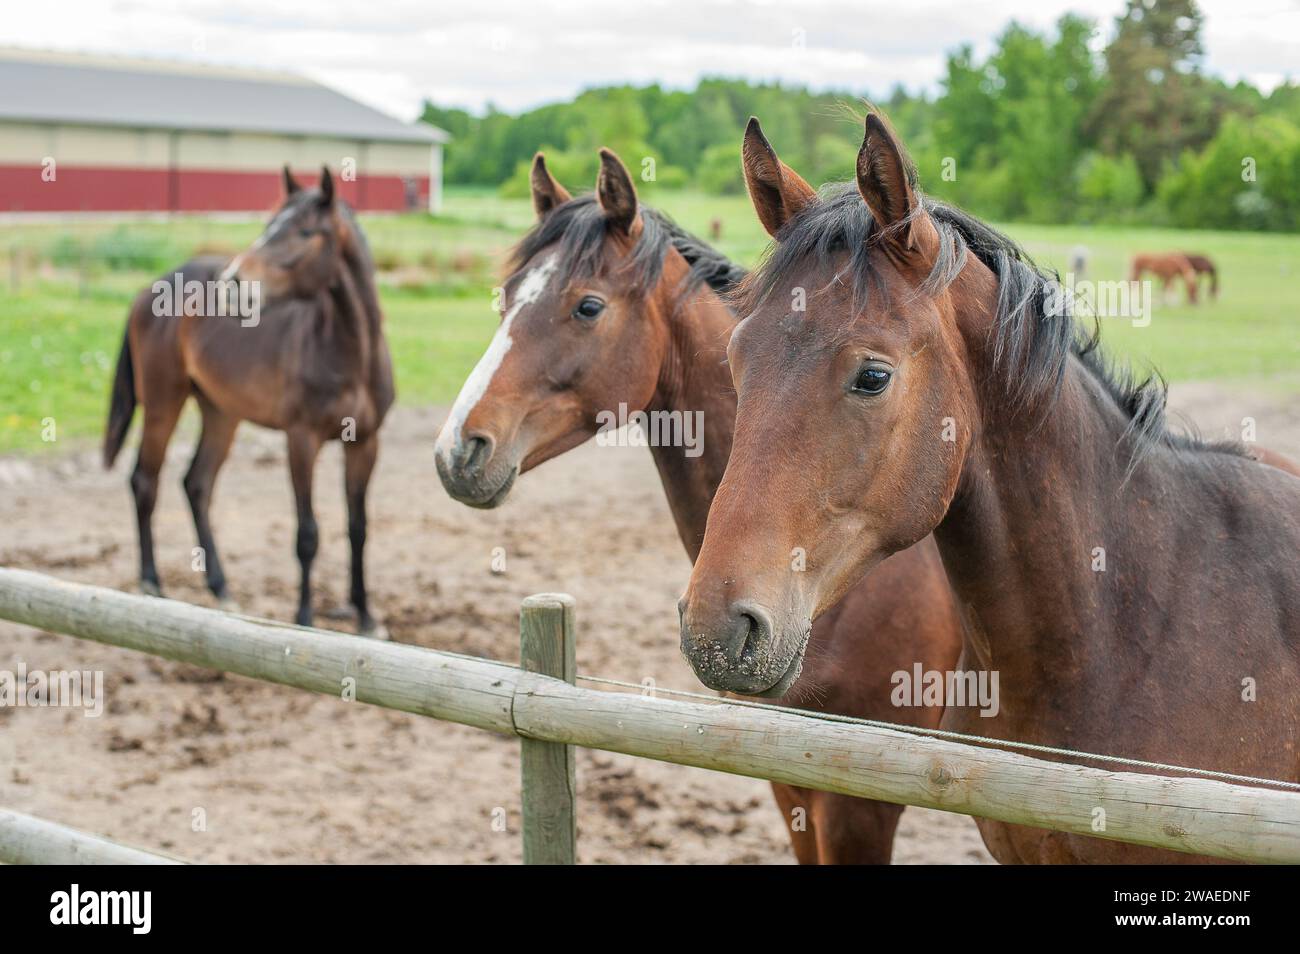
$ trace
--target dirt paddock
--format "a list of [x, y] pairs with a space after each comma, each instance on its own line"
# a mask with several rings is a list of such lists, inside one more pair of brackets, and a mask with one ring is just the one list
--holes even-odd
[[[96, 669], [105, 672], [106, 708], [97, 720], [75, 709], [0, 709], [0, 805], [202, 862], [512, 862], [520, 859], [518, 740], [217, 673], [0, 622], [0, 669]], [[397, 641], [515, 662], [518, 601], [530, 593], [561, 588], [579, 600], [579, 672], [696, 691], [700, 687], [677, 651], [675, 603], [690, 569], [673, 529], [653, 465], [645, 450], [587, 445], [521, 479], [504, 509], [476, 512], [447, 499], [434, 473], [432, 447], [444, 411], [399, 408], [388, 423], [372, 495], [369, 576], [372, 598]], [[765, 782], [579, 749], [579, 860], [586, 862], [792, 862], [787, 839]], [[135, 434], [113, 473], [104, 473], [87, 445], [42, 459], [0, 459], [0, 564], [130, 590], [137, 580], [134, 520], [125, 481]], [[296, 593], [293, 509], [281, 436], [245, 425], [218, 485], [212, 516], [233, 594], [246, 613], [291, 619]], [[1208, 435], [1238, 434], [1242, 416], [1255, 417], [1260, 443], [1300, 457], [1300, 426], [1290, 397], [1197, 384], [1174, 392], [1174, 401]], [[191, 421], [172, 446], [155, 521], [160, 571], [169, 597], [211, 605], [200, 574], [190, 569], [193, 528], [179, 482], [195, 438]], [[323, 540], [315, 571], [318, 609], [341, 605], [347, 593], [347, 553], [338, 445], [321, 455], [315, 493]], [[989, 863], [974, 824], [964, 816], [908, 809], [894, 853], [897, 862]], [[496, 547], [505, 550], [505, 573], [490, 569]], [[348, 628], [321, 616], [317, 625]], [[505, 810], [506, 831], [492, 823]]]

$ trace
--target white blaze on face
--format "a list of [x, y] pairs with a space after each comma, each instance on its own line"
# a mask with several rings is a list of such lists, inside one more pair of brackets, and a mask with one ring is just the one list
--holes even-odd
[[[250, 247], [250, 250], [257, 250], [266, 244], [268, 233], [279, 224], [284, 224], [292, 210], [283, 210], [257, 238]], [[247, 252], [238, 255], [233, 259], [219, 277], [220, 281], [229, 281], [236, 278], [244, 258]]]
[[224, 282], [234, 279], [237, 275], [243, 259], [244, 255], [241, 253], [232, 260], [219, 276], [219, 280]]
[[513, 321], [522, 308], [540, 298], [556, 268], [557, 256], [553, 254], [541, 264], [530, 270], [524, 277], [512, 302], [487, 349], [462, 387], [437, 440], [435, 453], [449, 464], [451, 452], [461, 439], [461, 428], [486, 391], [513, 343], [510, 333]]

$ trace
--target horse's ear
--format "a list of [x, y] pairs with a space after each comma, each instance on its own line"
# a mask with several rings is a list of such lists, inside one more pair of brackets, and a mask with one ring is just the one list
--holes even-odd
[[918, 203], [910, 179], [910, 166], [896, 138], [878, 114], [870, 113], [866, 118], [864, 139], [857, 158], [856, 173], [858, 188], [876, 223], [890, 236], [905, 248], [912, 248], [914, 240], [911, 217]]
[[764, 135], [757, 118], [751, 117], [745, 131], [742, 148], [742, 164], [747, 187], [756, 212], [765, 229], [773, 236], [798, 212], [817, 200], [815, 190], [801, 177], [781, 161]]
[[543, 153], [539, 152], [534, 157], [530, 177], [533, 204], [539, 219], [544, 218], [556, 207], [570, 201], [571, 195], [551, 174], [545, 162]]
[[329, 170], [328, 166], [322, 166], [322, 171], [320, 183], [321, 201], [321, 205], [325, 207], [329, 207], [333, 205], [335, 194], [333, 179]]
[[291, 171], [290, 166], [286, 163], [283, 167], [283, 180], [286, 194], [292, 196], [301, 190], [301, 186], [294, 177]]
[[631, 177], [623, 163], [616, 154], [607, 148], [601, 148], [600, 153], [601, 166], [597, 179], [596, 194], [600, 205], [610, 225], [626, 234], [631, 234], [636, 219], [638, 205], [636, 192]]

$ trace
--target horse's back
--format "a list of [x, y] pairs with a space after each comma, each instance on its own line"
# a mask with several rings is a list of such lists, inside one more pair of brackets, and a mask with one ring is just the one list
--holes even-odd
[[192, 282], [201, 282], [205, 287], [219, 277], [226, 264], [226, 259], [216, 256], [198, 256], [161, 275], [137, 294], [133, 301], [129, 315], [130, 326], [142, 334], [150, 334], [175, 325], [174, 319], [182, 317], [186, 286]]
[[1250, 456], [1259, 462], [1291, 474], [1300, 478], [1300, 465], [1285, 455], [1266, 448], [1259, 447], [1250, 449]]
[[146, 408], [157, 401], [172, 399], [189, 390], [189, 378], [183, 357], [180, 338], [187, 284], [198, 281], [204, 288], [219, 277], [227, 260], [218, 256], [197, 256], [161, 275], [136, 295], [128, 315], [127, 338], [132, 352], [137, 398]]

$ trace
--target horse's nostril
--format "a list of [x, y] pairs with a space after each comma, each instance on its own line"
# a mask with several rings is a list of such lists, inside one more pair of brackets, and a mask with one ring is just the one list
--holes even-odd
[[681, 625], [681, 649], [700, 679], [711, 688], [746, 694], [761, 693], [778, 681], [784, 669], [776, 655], [779, 637], [773, 615], [762, 605], [747, 598], [722, 604], [691, 600], [685, 602]]
[[731, 614], [734, 621], [732, 653], [737, 660], [753, 661], [762, 654], [768, 651], [774, 635], [774, 627], [770, 615], [761, 605], [748, 601], [743, 601], [732, 605]]
[[742, 612], [741, 617], [741, 622], [746, 628], [741, 646], [740, 658], [750, 658], [761, 645], [764, 639], [764, 628], [758, 617], [749, 612]]
[[466, 443], [462, 456], [461, 469], [467, 473], [478, 473], [484, 468], [491, 453], [491, 444], [486, 438], [479, 436], [473, 436]]

